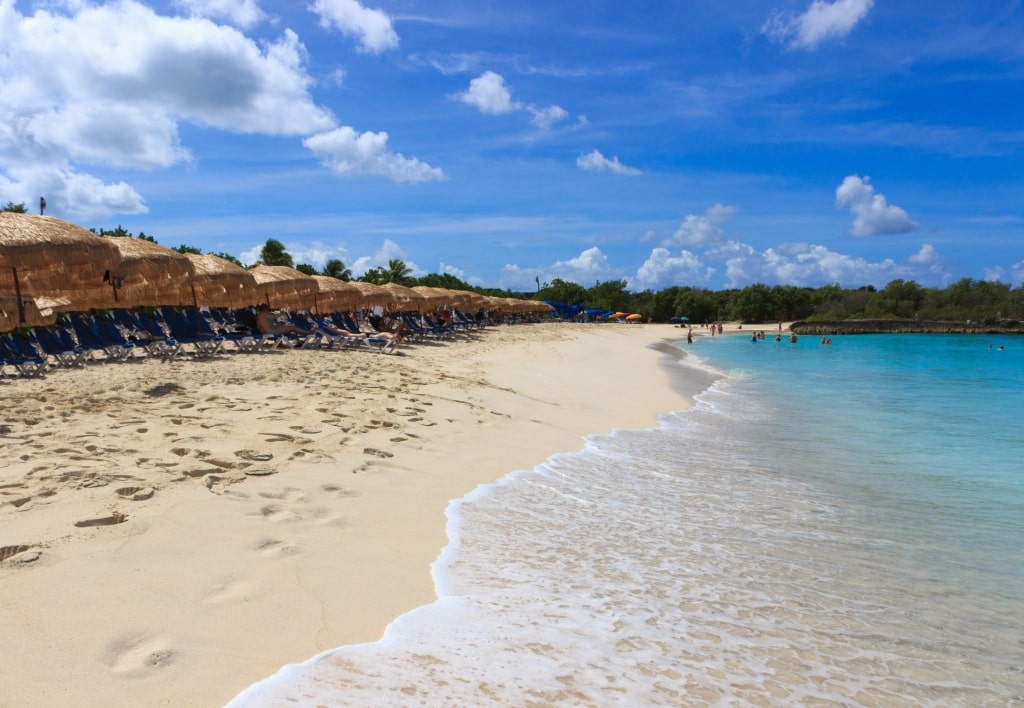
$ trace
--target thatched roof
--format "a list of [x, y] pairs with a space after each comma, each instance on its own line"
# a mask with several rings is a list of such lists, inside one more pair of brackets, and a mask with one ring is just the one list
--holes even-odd
[[120, 254], [108, 239], [104, 239], [79, 226], [51, 217], [11, 212], [0, 212], [0, 267], [23, 269], [27, 271], [42, 270], [58, 270], [70, 274], [79, 269], [94, 273], [113, 269], [120, 259]]
[[250, 271], [230, 261], [211, 255], [186, 254], [193, 267], [192, 283], [194, 291], [195, 303], [200, 306], [237, 308], [255, 304], [259, 301], [256, 279]]
[[281, 266], [259, 265], [249, 270], [256, 280], [260, 300], [274, 307], [286, 307], [298, 309], [308, 309], [313, 307], [315, 296], [319, 289], [317, 282], [310, 276], [292, 268]]

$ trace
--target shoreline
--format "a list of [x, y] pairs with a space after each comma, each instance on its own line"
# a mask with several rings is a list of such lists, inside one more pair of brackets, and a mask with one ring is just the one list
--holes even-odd
[[100, 705], [131, 691], [148, 701], [220, 706], [253, 683], [336, 646], [376, 641], [394, 618], [437, 598], [429, 568], [446, 543], [445, 514], [449, 501], [519, 469], [530, 469], [556, 453], [580, 450], [587, 435], [654, 426], [659, 415], [691, 404], [669, 384], [656, 343], [679, 337], [667, 326], [542, 324], [491, 328], [471, 340], [412, 347], [396, 358], [357, 352], [291, 351], [224, 357], [216, 361], [153, 362], [101, 365], [3, 385], [0, 394], [12, 411], [2, 433], [15, 461], [2, 474], [0, 509], [3, 548], [30, 547], [0, 563], [5, 585], [5, 652], [12, 658], [8, 697], [20, 705]]

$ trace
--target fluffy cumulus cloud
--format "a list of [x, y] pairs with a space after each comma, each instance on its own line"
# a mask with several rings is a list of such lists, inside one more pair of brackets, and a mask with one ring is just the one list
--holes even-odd
[[600, 151], [595, 149], [590, 152], [579, 156], [576, 162], [577, 166], [581, 169], [591, 171], [605, 171], [627, 176], [636, 176], [642, 174], [641, 170], [631, 167], [625, 165], [620, 162], [617, 156], [610, 158], [605, 157]]
[[519, 110], [523, 106], [512, 100], [512, 91], [502, 76], [491, 71], [486, 71], [477, 77], [469, 80], [469, 88], [462, 92], [455, 94], [455, 98], [477, 108], [482, 113], [487, 113], [491, 115], [499, 115]]
[[387, 147], [388, 135], [384, 132], [367, 132], [359, 133], [351, 127], [345, 126], [304, 139], [303, 144], [320, 158], [324, 165], [339, 175], [348, 176], [381, 176], [396, 182], [419, 182], [445, 179], [443, 171], [413, 158], [407, 158], [401, 154], [389, 151]]
[[320, 25], [328, 29], [336, 29], [343, 34], [358, 39], [360, 51], [377, 54], [398, 47], [399, 38], [393, 27], [391, 19], [387, 14], [380, 10], [365, 7], [356, 0], [316, 0], [310, 8], [320, 17]]
[[1024, 260], [1015, 263], [1009, 267], [999, 266], [985, 269], [985, 279], [989, 281], [996, 281], [1006, 283], [1014, 287], [1024, 287]]
[[678, 245], [692, 247], [705, 247], [725, 240], [725, 234], [720, 225], [732, 220], [736, 211], [735, 207], [716, 203], [700, 215], [687, 215], [673, 234], [664, 245]]
[[931, 246], [926, 245], [902, 264], [888, 258], [875, 262], [859, 257], [835, 252], [824, 246], [804, 243], [789, 243], [759, 251], [748, 244], [729, 241], [705, 252], [704, 257], [707, 261], [724, 263], [729, 287], [742, 287], [754, 283], [781, 283], [812, 287], [838, 282], [847, 287], [870, 284], [881, 287], [895, 278], [924, 280], [927, 274], [943, 274], [936, 267], [942, 262]]
[[672, 254], [668, 249], [657, 247], [652, 250], [649, 256], [637, 271], [634, 277], [629, 279], [629, 287], [634, 290], [646, 289], [659, 290], [672, 285], [707, 285], [716, 270], [701, 262], [698, 256], [687, 250], [683, 250], [678, 254]]
[[569, 114], [566, 110], [557, 105], [542, 107], [531, 104], [525, 104], [513, 99], [511, 88], [502, 76], [492, 71], [485, 71], [479, 76], [470, 80], [467, 90], [454, 94], [454, 99], [475, 107], [483, 113], [491, 115], [501, 115], [524, 110], [530, 114], [532, 123], [542, 130], [549, 130], [557, 123], [567, 118]]
[[[129, 184], [96, 176], [106, 170], [152, 170], [197, 163], [191, 149], [182, 143], [180, 125], [190, 124], [231, 134], [308, 137], [307, 146], [338, 174], [384, 176], [399, 183], [443, 178], [440, 170], [387, 149], [387, 134], [340, 128], [334, 115], [311, 98], [313, 81], [306, 69], [307, 51], [295, 33], [286, 29], [279, 36], [257, 42], [242, 31], [266, 18], [256, 0], [174, 0], [182, 16], [162, 15], [136, 0], [95, 5], [84, 2], [52, 3], [30, 15], [20, 14], [11, 0], [0, 0], [0, 86], [0, 180], [6, 200], [29, 203], [45, 193], [51, 214], [74, 219], [147, 212], [143, 197]], [[380, 51], [398, 44], [389, 17], [351, 0], [318, 0], [312, 8], [326, 24], [359, 38], [364, 51]]]
[[846, 177], [836, 190], [836, 204], [840, 207], [848, 208], [854, 216], [851, 234], [857, 237], [905, 233], [916, 229], [918, 224], [910, 219], [906, 211], [894, 205], [890, 205], [882, 194], [876, 193], [868, 176], [851, 175]]
[[391, 260], [402, 260], [410, 270], [413, 276], [420, 277], [426, 273], [415, 263], [409, 260], [404, 250], [395, 242], [386, 238], [380, 248], [373, 255], [357, 257], [349, 267], [355, 277], [363, 275], [369, 270], [375, 268], [386, 268]]
[[814, 49], [827, 40], [845, 38], [868, 14], [874, 5], [874, 0], [814, 0], [804, 12], [797, 16], [775, 11], [762, 27], [762, 32], [775, 41], [787, 44], [793, 48]]
[[260, 7], [257, 0], [175, 0], [175, 5], [183, 8], [194, 16], [226, 21], [239, 27], [244, 28], [252, 27], [267, 17]]
[[559, 122], [568, 117], [568, 113], [564, 109], [557, 105], [553, 105], [542, 108], [531, 105], [526, 108], [531, 115], [531, 120], [535, 125], [543, 130], [548, 130], [552, 128], [554, 124]]
[[596, 281], [604, 281], [619, 277], [610, 266], [607, 256], [596, 246], [583, 251], [576, 257], [562, 261], [558, 261], [548, 267], [532, 268], [522, 268], [514, 264], [505, 265], [502, 270], [500, 280], [501, 287], [506, 288], [524, 290], [533, 289], [538, 278], [542, 282], [549, 282], [556, 278], [588, 287]]
[[[69, 14], [41, 11], [29, 16], [18, 13], [11, 2], [0, 2], [0, 46], [5, 47], [0, 69], [0, 170], [9, 200], [30, 201], [45, 193], [52, 213], [70, 218], [96, 218], [115, 213], [143, 213], [147, 208], [140, 194], [123, 182], [107, 183], [87, 171], [96, 168], [156, 169], [192, 162], [191, 152], [180, 143], [178, 126], [181, 121], [242, 133], [302, 136], [334, 126], [333, 115], [314, 104], [308, 93], [311, 81], [302, 66], [303, 49], [295, 34], [287, 31], [275, 42], [259, 45], [234, 28], [199, 17], [164, 17], [143, 5], [129, 0], [106, 5], [68, 4]], [[229, 10], [232, 3], [206, 3], [205, 7]], [[200, 3], [188, 6], [198, 12]]]

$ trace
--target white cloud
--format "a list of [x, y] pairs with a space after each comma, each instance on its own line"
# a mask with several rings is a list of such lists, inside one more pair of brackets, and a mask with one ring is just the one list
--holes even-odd
[[648, 257], [638, 270], [634, 278], [630, 279], [629, 285], [632, 290], [648, 289], [658, 290], [675, 285], [706, 285], [716, 270], [705, 266], [697, 255], [687, 250], [682, 250], [678, 255], [674, 255], [667, 249], [658, 247], [653, 249]]
[[910, 219], [904, 210], [894, 205], [890, 205], [882, 194], [875, 192], [868, 176], [851, 175], [846, 177], [836, 190], [836, 206], [849, 208], [854, 217], [851, 235], [858, 237], [905, 233], [916, 229], [918, 224]]
[[387, 148], [388, 136], [386, 132], [365, 132], [360, 134], [351, 127], [345, 126], [304, 139], [303, 144], [320, 158], [324, 165], [336, 173], [345, 176], [383, 176], [397, 183], [442, 180], [445, 176], [441, 169], [433, 167], [414, 158], [407, 158], [399, 153], [390, 152]]
[[175, 0], [175, 4], [184, 8], [194, 16], [224, 20], [244, 29], [252, 27], [266, 18], [265, 14], [261, 9], [257, 0]]
[[620, 162], [617, 156], [610, 159], [605, 157], [600, 151], [596, 149], [578, 157], [576, 163], [579, 168], [590, 171], [607, 171], [617, 174], [629, 176], [634, 176], [641, 175], [642, 171], [638, 169], [626, 166]]
[[531, 114], [531, 120], [535, 125], [543, 130], [548, 130], [556, 123], [568, 117], [568, 113], [562, 108], [556, 105], [552, 105], [544, 108], [538, 108], [534, 106], [528, 106], [527, 109]]
[[985, 279], [989, 281], [997, 281], [1006, 283], [1013, 287], [1024, 287], [1024, 260], [1016, 262], [1008, 268], [1000, 266], [985, 269]]
[[731, 220], [735, 214], [735, 207], [718, 203], [710, 207], [701, 215], [687, 215], [675, 232], [667, 241], [665, 245], [680, 245], [694, 247], [705, 247], [725, 240], [725, 234], [720, 225]]
[[446, 264], [440, 261], [438, 273], [451, 275], [461, 280], [465, 280], [465, 271], [455, 266]]
[[[308, 90], [312, 82], [302, 65], [305, 51], [294, 33], [287, 31], [275, 42], [260, 46], [233, 27], [219, 26], [208, 19], [160, 16], [148, 7], [130, 0], [98, 6], [81, 3], [61, 4], [70, 14], [60, 15], [53, 8], [30, 15], [19, 14], [10, 1], [0, 0], [0, 44], [3, 48], [0, 83], [0, 174], [9, 194], [47, 195], [53, 214], [71, 218], [98, 218], [114, 213], [140, 213], [147, 210], [138, 192], [123, 182], [108, 184], [87, 172], [93, 166], [151, 169], [192, 162], [191, 152], [180, 143], [178, 125], [183, 121], [233, 132], [304, 136], [336, 125], [332, 115], [312, 102]], [[219, 4], [225, 11], [233, 5]]]
[[775, 41], [789, 44], [792, 48], [815, 49], [823, 42], [829, 39], [846, 37], [865, 18], [873, 6], [875, 0], [814, 0], [802, 14], [795, 17], [788, 14], [777, 12], [770, 17], [762, 27], [762, 32]]
[[804, 243], [790, 243], [760, 251], [745, 243], [729, 241], [704, 253], [704, 260], [725, 263], [729, 287], [742, 287], [759, 282], [772, 284], [776, 283], [812, 287], [838, 282], [846, 288], [869, 284], [881, 287], [896, 278], [921, 280], [927, 274], [945, 275], [940, 266], [941, 260], [931, 247], [927, 245], [901, 265], [888, 257], [876, 263], [860, 257], [837, 253], [824, 246]]
[[467, 90], [454, 96], [459, 100], [475, 107], [485, 114], [499, 115], [519, 110], [522, 106], [512, 100], [511, 92], [503, 77], [493, 71], [487, 71], [471, 80]]
[[541, 282], [549, 282], [555, 278], [579, 284], [585, 287], [590, 287], [597, 281], [607, 281], [618, 277], [610, 266], [607, 258], [599, 248], [593, 247], [582, 251], [579, 256], [563, 261], [558, 261], [550, 266], [534, 268], [522, 268], [514, 264], [508, 264], [503, 267], [500, 278], [500, 287], [518, 290], [533, 290], [536, 286], [535, 278], [539, 278]]
[[385, 239], [380, 249], [372, 255], [357, 258], [349, 267], [355, 277], [359, 277], [371, 269], [381, 267], [386, 268], [391, 260], [395, 259], [403, 261], [410, 270], [414, 276], [420, 276], [424, 274], [417, 264], [407, 259], [405, 252], [398, 244], [389, 239]]
[[381, 10], [367, 8], [355, 0], [316, 0], [310, 9], [320, 17], [320, 24], [325, 28], [336, 28], [344, 35], [357, 38], [360, 44], [360, 51], [376, 54], [398, 47], [399, 38], [393, 27], [391, 18]]

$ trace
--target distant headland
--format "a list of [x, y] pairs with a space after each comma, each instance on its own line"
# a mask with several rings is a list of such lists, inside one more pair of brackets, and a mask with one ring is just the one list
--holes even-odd
[[905, 319], [846, 319], [836, 320], [794, 321], [789, 328], [797, 334], [817, 335], [836, 334], [914, 333], [959, 334], [1024, 334], [1024, 327], [1018, 320], [949, 321]]

